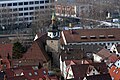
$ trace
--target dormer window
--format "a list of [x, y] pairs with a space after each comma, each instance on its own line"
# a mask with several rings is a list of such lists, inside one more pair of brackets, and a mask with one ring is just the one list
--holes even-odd
[[114, 38], [114, 35], [108, 35], [108, 38]]
[[90, 36], [91, 39], [96, 39], [96, 36]]
[[99, 38], [104, 39], [105, 37], [105, 35], [99, 35]]
[[87, 39], [87, 36], [81, 36], [81, 39]]
[[32, 76], [32, 73], [29, 73], [29, 76]]
[[36, 72], [33, 73], [36, 75], [38, 75], [38, 73]]

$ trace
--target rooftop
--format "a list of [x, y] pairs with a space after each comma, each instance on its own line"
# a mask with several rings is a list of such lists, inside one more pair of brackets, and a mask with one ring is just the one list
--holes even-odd
[[62, 40], [65, 45], [64, 41], [65, 42], [66, 41], [68, 43], [73, 43], [88, 42], [96, 42], [100, 41], [98, 42], [103, 41], [120, 41], [120, 29], [112, 28], [114, 29], [86, 29], [72, 30], [66, 30], [62, 32], [62, 34], [63, 32], [62, 37], [64, 40]]

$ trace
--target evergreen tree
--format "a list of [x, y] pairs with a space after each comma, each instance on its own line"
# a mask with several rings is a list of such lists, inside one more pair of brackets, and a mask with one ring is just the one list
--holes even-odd
[[12, 58], [14, 59], [18, 59], [22, 58], [23, 54], [25, 51], [25, 49], [20, 42], [17, 42], [13, 44], [13, 51]]

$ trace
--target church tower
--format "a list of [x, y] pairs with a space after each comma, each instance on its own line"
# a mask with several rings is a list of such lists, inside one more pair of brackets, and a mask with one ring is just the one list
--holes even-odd
[[49, 52], [53, 52], [51, 53], [55, 52], [59, 52], [59, 48], [60, 44], [59, 45], [60, 33], [60, 29], [59, 31], [56, 21], [56, 17], [54, 12], [52, 15], [51, 21], [52, 21], [48, 29], [47, 37], [48, 36], [46, 43], [47, 43], [47, 51]]
[[58, 64], [59, 60], [60, 46], [60, 29], [59, 31], [56, 21], [56, 17], [54, 12], [52, 15], [52, 20], [51, 18], [52, 22], [49, 27], [48, 30], [47, 38], [46, 43], [47, 43], [46, 48], [46, 49], [48, 53], [52, 58], [52, 64], [58, 66], [59, 66], [59, 62]]

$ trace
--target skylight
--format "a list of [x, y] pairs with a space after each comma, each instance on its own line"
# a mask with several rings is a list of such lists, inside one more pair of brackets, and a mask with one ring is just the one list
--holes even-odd
[[32, 76], [32, 73], [29, 73], [29, 76]]

